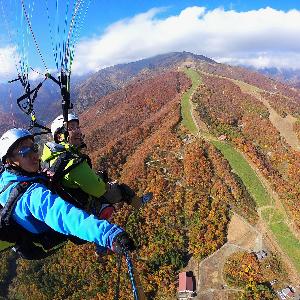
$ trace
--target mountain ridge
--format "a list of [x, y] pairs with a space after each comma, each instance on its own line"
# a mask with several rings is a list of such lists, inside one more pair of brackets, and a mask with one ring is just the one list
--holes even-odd
[[[136, 82], [157, 74], [166, 70], [175, 69], [183, 65], [196, 65], [201, 69], [210, 73], [242, 80], [251, 84], [255, 84], [272, 92], [276, 92], [278, 88], [285, 94], [287, 84], [265, 77], [258, 72], [240, 67], [236, 67], [220, 64], [211, 59], [201, 55], [197, 55], [189, 52], [173, 52], [171, 53], [163, 54], [133, 62], [114, 66], [106, 68], [86, 77], [76, 78], [71, 86], [71, 100], [74, 104], [75, 111], [79, 113], [96, 103], [100, 98], [113, 92], [121, 89], [131, 82]], [[39, 93], [35, 104], [35, 108], [38, 121], [44, 125], [52, 121], [59, 113], [61, 105], [60, 100], [60, 95], [58, 87], [51, 82], [45, 82]], [[18, 84], [8, 85], [1, 84], [0, 91], [0, 109], [2, 106], [2, 112], [8, 112], [13, 113], [20, 124], [27, 126], [28, 118], [20, 113], [20, 111], [15, 103], [11, 103], [23, 93], [21, 88]], [[35, 81], [31, 84], [35, 87]], [[291, 95], [291, 88], [288, 89]], [[13, 99], [8, 101], [4, 99]]]
[[[85, 81], [75, 87], [76, 101], [76, 107], [79, 112], [82, 111], [90, 105], [95, 103], [97, 99], [111, 92], [118, 90], [131, 81], [145, 78], [163, 70], [177, 67], [184, 61], [191, 59], [194, 60], [202, 60], [208, 63], [216, 64], [216, 62], [202, 55], [197, 55], [187, 52], [173, 52], [171, 53], [163, 54], [137, 61], [124, 64], [120, 64], [100, 70]], [[90, 87], [95, 85], [101, 88], [95, 91]]]

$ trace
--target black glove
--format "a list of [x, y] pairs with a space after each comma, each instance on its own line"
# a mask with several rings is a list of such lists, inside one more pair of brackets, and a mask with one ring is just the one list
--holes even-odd
[[113, 182], [110, 182], [106, 184], [106, 190], [105, 194], [101, 197], [104, 197], [104, 199], [103, 203], [115, 204], [120, 202], [123, 201], [123, 196], [120, 188], [118, 184]]
[[136, 193], [127, 185], [123, 183], [121, 184], [118, 185], [118, 186], [121, 192], [122, 196], [122, 200], [127, 203], [130, 204], [135, 196], [136, 196]]
[[100, 171], [100, 170], [95, 173], [104, 181], [102, 182], [109, 183], [107, 182], [111, 181], [108, 175], [108, 172], [106, 170]]
[[123, 254], [125, 250], [126, 251], [133, 251], [137, 248], [136, 247], [133, 240], [132, 239], [126, 232], [121, 232], [123, 233], [119, 233], [115, 238], [112, 245], [112, 249], [115, 253], [119, 254]]

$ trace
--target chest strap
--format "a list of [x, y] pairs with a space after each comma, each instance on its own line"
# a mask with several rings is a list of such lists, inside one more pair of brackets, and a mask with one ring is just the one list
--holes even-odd
[[[66, 151], [59, 155], [58, 157], [49, 169], [51, 175], [52, 174], [53, 174], [52, 181], [56, 182], [63, 178], [63, 177], [85, 160], [85, 157], [80, 157], [68, 151]], [[72, 158], [74, 161], [72, 165], [67, 168], [66, 167], [70, 161]]]
[[[0, 214], [0, 227], [7, 226], [11, 225], [11, 221], [12, 213], [18, 201], [28, 188], [31, 184], [32, 183], [26, 182], [20, 182], [14, 187], [10, 193], [9, 197], [3, 208], [1, 209]], [[13, 182], [10, 183], [10, 184], [5, 187], [5, 189], [0, 193], [3, 193]]]

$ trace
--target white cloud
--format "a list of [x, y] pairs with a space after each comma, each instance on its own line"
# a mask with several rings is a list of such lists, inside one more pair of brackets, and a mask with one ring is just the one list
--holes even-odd
[[[0, 48], [0, 82], [7, 82], [8, 80], [15, 79], [17, 76], [18, 72], [20, 72], [20, 66], [19, 59], [20, 57], [17, 51], [17, 47], [13, 46], [7, 46], [5, 47]], [[44, 72], [42, 68], [36, 67], [34, 70], [30, 69], [28, 71], [28, 75], [30, 80], [44, 79]], [[50, 72], [55, 73], [56, 70], [50, 68]]]
[[234, 65], [241, 65], [251, 67], [253, 67], [257, 69], [275, 67], [279, 69], [284, 69], [288, 68], [289, 69], [300, 70], [300, 53], [291, 52], [287, 51], [286, 52], [274, 53], [271, 50], [270, 52], [254, 53], [250, 53], [246, 55], [243, 53], [235, 57], [225, 57], [216, 58], [217, 61], [223, 63]]
[[225, 11], [220, 8], [208, 11], [203, 7], [194, 7], [185, 8], [178, 15], [170, 16], [164, 19], [158, 18], [159, 9], [155, 9], [115, 23], [108, 27], [103, 35], [88, 40], [84, 40], [79, 43], [75, 53], [75, 61], [73, 67], [73, 73], [81, 74], [115, 64], [128, 62], [162, 53], [174, 51], [187, 51], [208, 56], [222, 62], [237, 64], [242, 63], [254, 66], [269, 66], [300, 68], [299, 58], [300, 46], [300, 11], [294, 10], [286, 12], [267, 7], [262, 9], [245, 12], [237, 12], [233, 10]]
[[[45, 73], [42, 68], [37, 68], [33, 69], [30, 69], [28, 76], [30, 80], [34, 81], [39, 79], [40, 80], [41, 80], [45, 77], [44, 73]], [[54, 73], [55, 71], [54, 69], [52, 70], [53, 69], [49, 70], [50, 73]]]
[[14, 76], [15, 76], [16, 72], [16, 69], [15, 64], [16, 64], [15, 60], [17, 56], [16, 52], [16, 48], [12, 46], [8, 46], [6, 47], [0, 48], [0, 66], [1, 64], [0, 71], [0, 82], [2, 81], [6, 81], [9, 79], [14, 79], [9, 77]]

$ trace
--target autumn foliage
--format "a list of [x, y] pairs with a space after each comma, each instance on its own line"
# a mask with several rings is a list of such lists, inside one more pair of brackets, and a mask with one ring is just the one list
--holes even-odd
[[[248, 156], [254, 164], [272, 184], [273, 188], [284, 202], [285, 206], [296, 225], [300, 228], [299, 188], [300, 174], [299, 170], [300, 160], [300, 153], [291, 148], [270, 121], [268, 108], [257, 98], [241, 91], [240, 87], [230, 79], [208, 76], [203, 76], [203, 83], [193, 97], [193, 101], [197, 105], [199, 114], [208, 126], [211, 132], [217, 136], [224, 134], [234, 143], [236, 147]], [[284, 87], [279, 83], [275, 92], [265, 92], [261, 95], [269, 101], [270, 105], [283, 117], [290, 114], [297, 118], [300, 112], [299, 93], [295, 89]], [[273, 90], [270, 85], [260, 83], [259, 87]], [[299, 133], [299, 123], [295, 122], [294, 129]], [[247, 80], [253, 84], [253, 80]]]
[[242, 252], [236, 252], [229, 257], [224, 266], [224, 277], [229, 286], [235, 288], [242, 288], [242, 291], [240, 299], [274, 299], [276, 295], [273, 290], [279, 287], [275, 284], [272, 289], [270, 282], [276, 280], [276, 282], [281, 281], [286, 275], [280, 262], [276, 256], [272, 255], [265, 258], [261, 261], [259, 261], [254, 253]]
[[[137, 258], [134, 262], [139, 273], [148, 299], [165, 299], [165, 295], [175, 297], [177, 286], [177, 276], [182, 267], [186, 265], [190, 256], [201, 259], [211, 254], [226, 242], [227, 231], [231, 208], [253, 223], [258, 219], [254, 202], [239, 179], [232, 173], [229, 165], [213, 145], [203, 140], [192, 138], [181, 125], [180, 106], [181, 94], [190, 86], [190, 82], [181, 72], [167, 72], [158, 76], [129, 85], [124, 90], [99, 99], [95, 106], [87, 110], [82, 117], [82, 126], [95, 168], [108, 169], [111, 177], [132, 186], [140, 195], [151, 190], [154, 194], [154, 199], [136, 213], [128, 204], [123, 204], [114, 215], [113, 222], [123, 226], [133, 237], [139, 247]], [[61, 251], [45, 260], [35, 262], [17, 261], [17, 275], [9, 291], [11, 298], [34, 299], [113, 299], [117, 274], [116, 255], [103, 256], [103, 262], [99, 262], [94, 254], [95, 246], [88, 244], [78, 247], [69, 242]], [[132, 294], [124, 263], [121, 278], [121, 299], [132, 299]], [[228, 117], [224, 116], [231, 124], [235, 124], [235, 115]]]

